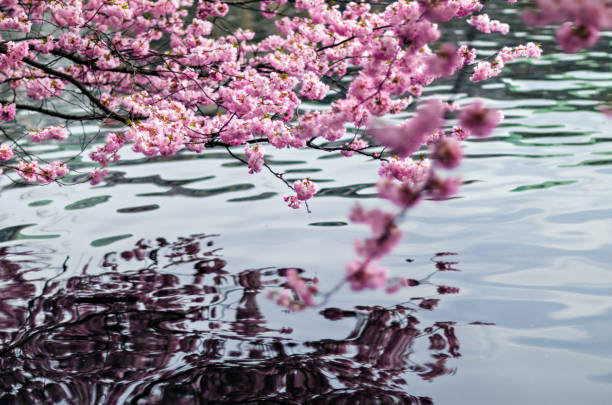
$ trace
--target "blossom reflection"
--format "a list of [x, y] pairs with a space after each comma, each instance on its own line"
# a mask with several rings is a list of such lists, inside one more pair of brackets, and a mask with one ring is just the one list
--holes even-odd
[[[373, 403], [432, 404], [432, 399], [407, 393], [409, 378], [432, 379], [455, 372], [448, 360], [460, 355], [453, 322], [437, 322], [423, 327], [417, 318], [419, 311], [434, 309], [437, 298], [417, 298], [405, 304], [388, 308], [363, 306], [352, 309], [326, 308], [319, 313], [330, 321], [346, 320], [354, 325], [347, 337], [303, 342], [291, 339], [291, 329], [269, 327], [260, 308], [266, 289], [282, 287], [285, 269], [249, 269], [230, 275], [215, 245], [215, 235], [200, 234], [170, 242], [162, 238], [138, 242], [132, 250], [105, 253], [97, 273], [91, 268], [69, 269], [69, 261], [50, 279], [39, 277], [44, 257], [23, 244], [0, 249], [0, 403], [135, 404], [165, 403], [178, 404], [207, 403]], [[415, 342], [426, 342], [427, 361], [414, 361]], [[446, 264], [436, 261], [436, 266], [446, 268]]]

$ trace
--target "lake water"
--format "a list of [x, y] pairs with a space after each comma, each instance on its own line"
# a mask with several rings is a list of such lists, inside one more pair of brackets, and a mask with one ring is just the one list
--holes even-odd
[[[509, 65], [504, 75], [479, 87], [465, 84], [457, 98], [482, 97], [506, 113], [504, 124], [490, 138], [465, 142], [466, 158], [460, 172], [465, 182], [458, 197], [444, 202], [426, 201], [411, 211], [402, 224], [405, 239], [384, 262], [393, 275], [423, 280], [422, 284], [389, 295], [381, 291], [354, 293], [343, 287], [324, 307], [290, 314], [265, 297], [280, 286], [286, 268], [300, 268], [305, 278], [318, 278], [322, 286], [333, 286], [342, 278], [345, 264], [352, 258], [352, 239], [368, 235], [365, 228], [347, 223], [347, 212], [356, 201], [368, 207], [382, 204], [373, 197], [378, 163], [315, 151], [296, 153], [270, 150], [271, 165], [291, 178], [311, 177], [321, 190], [310, 205], [312, 213], [287, 209], [281, 197], [290, 191], [270, 174], [251, 175], [223, 151], [183, 154], [166, 160], [128, 155], [103, 185], [27, 186], [0, 179], [0, 404], [296, 403], [347, 404], [361, 403], [468, 404], [608, 404], [612, 393], [612, 173], [611, 122], [593, 110], [612, 93], [612, 36], [604, 35], [596, 48], [578, 55], [559, 54], [550, 29], [522, 29], [515, 12], [505, 12], [515, 31], [507, 37], [478, 35], [473, 43], [484, 55], [504, 43], [532, 40], [542, 43], [546, 55], [539, 60]], [[69, 156], [81, 147], [77, 140], [73, 144], [31, 147], [47, 160]], [[459, 295], [437, 295], [436, 285], [460, 287]], [[449, 93], [453, 82], [443, 82], [430, 92]], [[446, 35], [465, 35], [460, 24]], [[432, 309], [424, 299], [440, 299]]]

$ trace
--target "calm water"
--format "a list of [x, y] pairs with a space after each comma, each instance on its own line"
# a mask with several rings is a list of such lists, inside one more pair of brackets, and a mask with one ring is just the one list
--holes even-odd
[[[534, 40], [542, 43], [547, 56], [540, 60], [512, 65], [505, 75], [480, 87], [464, 86], [458, 98], [483, 97], [506, 113], [504, 125], [489, 139], [466, 142], [466, 161], [460, 170], [466, 182], [458, 198], [440, 203], [427, 201], [412, 211], [403, 223], [404, 241], [384, 262], [392, 274], [422, 280], [424, 284], [389, 295], [382, 292], [351, 293], [344, 287], [323, 308], [290, 315], [265, 297], [279, 286], [286, 267], [303, 269], [302, 275], [332, 286], [342, 277], [344, 264], [351, 259], [353, 238], [367, 235], [364, 228], [347, 224], [346, 213], [356, 201], [369, 207], [380, 203], [372, 198], [377, 163], [312, 151], [296, 154], [270, 150], [271, 163], [289, 178], [312, 177], [322, 190], [311, 204], [312, 214], [285, 208], [282, 198], [289, 190], [266, 173], [252, 176], [222, 151], [180, 155], [166, 161], [127, 156], [103, 186], [26, 186], [0, 181], [0, 403], [61, 403], [72, 404], [133, 403], [365, 403], [464, 404], [608, 404], [612, 393], [612, 180], [611, 123], [592, 109], [612, 93], [611, 35], [605, 36], [595, 50], [578, 56], [557, 53], [550, 30], [525, 31], [518, 26], [515, 14], [506, 14], [517, 30], [510, 38], [478, 36], [473, 44], [485, 54], [503, 41]], [[81, 147], [76, 139], [72, 146], [35, 146], [46, 159], [66, 157]], [[436, 295], [436, 285], [460, 287], [460, 295]], [[448, 92], [454, 83], [446, 81], [432, 91]], [[96, 128], [72, 128], [90, 133]]]

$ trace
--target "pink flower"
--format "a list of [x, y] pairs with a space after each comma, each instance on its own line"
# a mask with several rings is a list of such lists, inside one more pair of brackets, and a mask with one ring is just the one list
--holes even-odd
[[0, 106], [0, 121], [12, 121], [16, 113], [16, 104], [12, 103], [13, 104], [9, 104], [2, 106]]
[[352, 290], [357, 291], [367, 288], [374, 289], [384, 286], [387, 281], [387, 270], [373, 262], [364, 262], [356, 260], [347, 264], [346, 269], [346, 277], [350, 284]]
[[504, 35], [509, 32], [509, 25], [496, 20], [491, 20], [487, 14], [481, 14], [476, 16], [472, 16], [468, 21], [469, 25], [473, 26], [480, 31], [486, 33], [491, 33], [497, 31]]
[[25, 42], [14, 43], [16, 42], [9, 41], [6, 46], [6, 55], [0, 55], [0, 62], [4, 65], [3, 68], [8, 67], [14, 67], [19, 66], [22, 59], [28, 55], [28, 43], [24, 41]]
[[353, 155], [358, 151], [364, 150], [368, 146], [366, 142], [360, 139], [357, 139], [350, 143], [351, 144], [346, 143], [342, 145], [343, 150], [341, 150], [341, 152], [344, 156], [349, 157]]
[[397, 179], [402, 182], [417, 185], [423, 183], [427, 178], [429, 174], [431, 166], [431, 162], [429, 159], [419, 160], [414, 160], [409, 157], [402, 159], [396, 156], [395, 156], [381, 162], [381, 166], [378, 172], [379, 176]]
[[451, 19], [456, 15], [458, 11], [460, 6], [460, 2], [455, 0], [422, 0], [420, 2], [425, 10], [424, 16], [431, 21], [436, 22], [443, 22], [447, 21]]
[[322, 100], [327, 94], [329, 90], [329, 86], [325, 85], [319, 78], [318, 76], [312, 72], [306, 72], [303, 77], [302, 87], [300, 93], [301, 96], [310, 99]]
[[498, 110], [484, 108], [481, 101], [477, 100], [462, 110], [459, 116], [460, 125], [472, 135], [478, 137], [488, 137], [503, 119], [503, 113]]
[[475, 60], [476, 56], [476, 50], [472, 48], [471, 50], [467, 45], [462, 45], [457, 51], [458, 56], [460, 57], [461, 65], [462, 66], [457, 66], [457, 69], [464, 65], [470, 64]]
[[476, 82], [488, 79], [497, 75], [500, 73], [500, 70], [494, 69], [490, 62], [482, 61], [477, 64], [473, 74], [470, 78], [471, 82]]
[[108, 166], [111, 160], [115, 161], [119, 160], [118, 150], [125, 144], [125, 140], [122, 134], [116, 133], [110, 133], [106, 138], [106, 142], [104, 146], [99, 146], [96, 151], [90, 152], [89, 157], [94, 161], [100, 164], [104, 168]]
[[377, 190], [380, 198], [386, 199], [403, 208], [414, 206], [419, 203], [422, 197], [421, 190], [409, 182], [404, 182], [400, 183], [388, 178], [381, 178], [377, 184]]
[[390, 252], [399, 241], [402, 236], [401, 232], [394, 222], [394, 216], [378, 209], [366, 210], [357, 204], [352, 210], [350, 216], [351, 222], [369, 224], [374, 236], [363, 240], [356, 239], [355, 246], [357, 254], [367, 260], [375, 259], [381, 257]]
[[369, 112], [376, 116], [382, 116], [388, 113], [392, 106], [393, 101], [388, 94], [384, 92], [381, 92], [376, 95], [370, 99], [367, 105]]
[[390, 214], [379, 209], [375, 209], [367, 210], [359, 205], [355, 205], [351, 210], [349, 216], [349, 220], [354, 223], [369, 224], [374, 234], [380, 234], [386, 228], [392, 224], [393, 220], [393, 216]]
[[39, 169], [38, 162], [34, 161], [26, 162], [22, 160], [18, 162], [17, 170], [16, 171], [19, 176], [26, 181], [31, 183], [35, 182], [39, 180]]
[[390, 148], [399, 156], [404, 158], [410, 155], [419, 149], [425, 141], [429, 134], [443, 125], [444, 121], [443, 115], [445, 111], [443, 103], [437, 99], [431, 99], [423, 107], [419, 109], [415, 117], [400, 126], [371, 129], [370, 133], [377, 141]]
[[355, 250], [358, 255], [368, 260], [381, 258], [391, 252], [397, 244], [401, 240], [402, 234], [398, 227], [393, 223], [388, 226], [388, 228], [370, 238], [367, 238], [363, 240], [357, 239], [355, 241]]
[[442, 139], [434, 145], [432, 156], [438, 166], [448, 169], [456, 168], [460, 163], [463, 155], [460, 143], [455, 137], [442, 137]]
[[68, 173], [68, 168], [66, 164], [62, 162], [58, 161], [54, 161], [47, 165], [39, 171], [39, 182], [47, 183], [55, 180], [64, 176]]
[[447, 43], [442, 45], [440, 49], [433, 55], [427, 59], [428, 64], [426, 73], [436, 77], [448, 76], [453, 74], [457, 68], [461, 67], [463, 63], [463, 58], [459, 55], [455, 46]]
[[90, 173], [90, 181], [91, 185], [96, 185], [100, 183], [105, 176], [109, 174], [109, 170], [102, 170], [96, 169]]
[[458, 126], [454, 126], [451, 131], [450, 135], [454, 137], [459, 140], [466, 140], [469, 135], [462, 127]]
[[461, 179], [457, 177], [458, 178], [450, 178], [442, 179], [436, 176], [431, 178], [426, 187], [426, 190], [431, 198], [435, 200], [445, 200], [452, 196], [456, 194], [461, 184]]
[[473, 74], [470, 78], [471, 81], [476, 82], [491, 78], [500, 74], [506, 63], [514, 61], [518, 57], [524, 57], [539, 58], [542, 52], [540, 47], [532, 42], [512, 48], [510, 47], [504, 47], [495, 57], [492, 63], [487, 61], [482, 61], [477, 64]]
[[6, 143], [2, 143], [1, 145], [0, 143], [0, 161], [6, 161], [10, 159], [13, 155], [13, 151], [11, 147], [11, 146]]
[[[524, 45], [520, 45], [513, 48], [509, 48], [511, 52], [514, 57], [523, 57], [540, 58], [542, 53], [540, 46], [532, 42], [530, 42]], [[502, 53], [503, 52], [506, 48], [502, 49]]]
[[204, 19], [210, 16], [215, 17], [221, 17], [225, 15], [229, 10], [228, 5], [219, 1], [212, 2], [206, 1], [198, 3], [197, 14], [198, 19]]
[[301, 203], [302, 203], [298, 198], [297, 196], [286, 196], [285, 198], [284, 196], [284, 201], [287, 202], [289, 207], [294, 209], [298, 209], [301, 207]]
[[49, 139], [64, 140], [68, 138], [68, 133], [67, 129], [63, 126], [52, 126], [50, 127], [46, 127], [39, 130], [35, 130], [29, 133], [31, 139], [35, 142], [41, 142], [44, 140]]
[[309, 178], [302, 180], [296, 180], [293, 184], [298, 199], [302, 201], [308, 200], [314, 196], [316, 192], [316, 186]]
[[39, 100], [59, 96], [63, 92], [64, 82], [60, 80], [44, 77], [46, 78], [31, 79], [26, 82], [26, 94], [31, 98], [35, 100]]
[[371, 44], [372, 50], [372, 56], [375, 60], [379, 60], [384, 61], [391, 60], [399, 50], [398, 46], [398, 42], [395, 36], [385, 35], [375, 39]]
[[248, 158], [249, 173], [252, 174], [256, 172], [260, 172], [263, 166], [264, 162], [264, 155], [265, 151], [263, 146], [257, 145], [253, 147], [247, 146], [245, 148], [245, 153]]
[[574, 53], [580, 51], [581, 49], [593, 46], [597, 41], [599, 37], [599, 32], [596, 27], [587, 25], [576, 25], [570, 22], [566, 22], [558, 28], [556, 32], [556, 38], [563, 51], [567, 53]]

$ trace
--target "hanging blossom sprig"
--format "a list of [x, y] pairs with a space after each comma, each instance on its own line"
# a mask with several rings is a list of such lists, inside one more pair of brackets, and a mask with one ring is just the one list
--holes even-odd
[[504, 35], [509, 34], [510, 26], [497, 20], [491, 20], [488, 14], [482, 14], [473, 16], [467, 21], [469, 25], [473, 26], [480, 31], [486, 33], [499, 32]]
[[[403, 237], [399, 225], [406, 212], [424, 199], [443, 200], [451, 198], [458, 190], [462, 180], [458, 177], [442, 177], [439, 170], [452, 170], [459, 166], [463, 157], [460, 141], [468, 136], [485, 137], [490, 135], [503, 118], [501, 111], [484, 107], [482, 102], [477, 100], [463, 108], [459, 115], [459, 126], [446, 133], [443, 129], [446, 111], [456, 109], [435, 99], [427, 102], [412, 119], [400, 126], [369, 129], [370, 135], [391, 150], [395, 155], [381, 163], [377, 188], [379, 197], [390, 201], [398, 207], [398, 212], [388, 212], [378, 208], [366, 209], [358, 205], [352, 209], [349, 218], [351, 222], [368, 225], [372, 233], [371, 237], [354, 241], [356, 258], [345, 266], [345, 279], [330, 291], [321, 292], [316, 284], [308, 284], [296, 271], [288, 275], [285, 291], [269, 294], [279, 304], [293, 310], [299, 310], [311, 306], [320, 306], [343, 284], [348, 283], [353, 291], [386, 287], [388, 292], [397, 292], [400, 288], [417, 285], [408, 277], [389, 278], [388, 270], [379, 264], [380, 259], [389, 254]], [[429, 159], [414, 160], [411, 156], [423, 146], [429, 144]], [[441, 288], [442, 293], [456, 293], [458, 289]]]
[[505, 47], [497, 54], [493, 58], [493, 62], [485, 61], [478, 62], [470, 79], [471, 81], [476, 82], [489, 79], [496, 76], [500, 75], [503, 69], [506, 64], [515, 60], [520, 57], [537, 58], [541, 58], [542, 50], [538, 45], [532, 42], [530, 42], [525, 45], [520, 45], [516, 47]]

